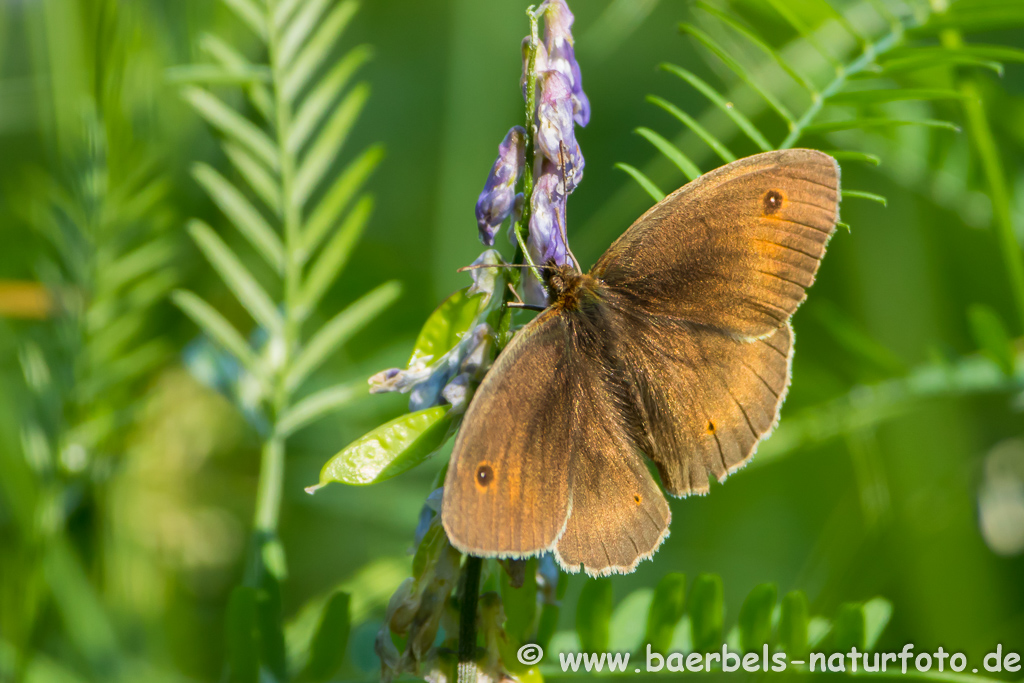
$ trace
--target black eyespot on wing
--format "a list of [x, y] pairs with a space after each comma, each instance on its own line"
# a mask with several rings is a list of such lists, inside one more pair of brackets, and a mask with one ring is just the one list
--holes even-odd
[[715, 433], [716, 429], [715, 424], [711, 421], [709, 421], [707, 427], [707, 432], [712, 434]]
[[776, 190], [770, 190], [763, 196], [763, 210], [765, 215], [771, 215], [777, 212], [782, 207], [783, 199], [781, 193]]
[[638, 494], [634, 494], [634, 500], [637, 505], [640, 505], [642, 502], [642, 497]]
[[488, 464], [484, 463], [478, 467], [476, 474], [476, 483], [481, 488], [487, 488], [494, 480], [494, 473], [491, 467]]

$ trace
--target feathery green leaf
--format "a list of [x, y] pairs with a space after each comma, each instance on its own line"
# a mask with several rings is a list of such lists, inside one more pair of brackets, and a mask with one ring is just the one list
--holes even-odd
[[215, 128], [225, 135], [235, 140], [274, 171], [278, 170], [277, 148], [266, 134], [211, 93], [198, 87], [190, 86], [182, 90], [182, 96]]
[[638, 182], [643, 189], [653, 198], [655, 202], [659, 202], [665, 198], [666, 194], [658, 188], [656, 184], [642, 172], [638, 169], [628, 164], [622, 163], [616, 163], [615, 167], [625, 172]]
[[212, 306], [192, 292], [180, 289], [172, 294], [172, 300], [203, 332], [235, 358], [254, 375], [260, 376], [258, 360], [250, 347], [239, 332]]
[[399, 297], [402, 287], [397, 281], [390, 281], [379, 286], [350, 305], [325, 324], [312, 338], [299, 354], [295, 361], [287, 378], [286, 385], [290, 391], [297, 389], [326, 359], [351, 337], [367, 325]]
[[299, 319], [303, 319], [314, 310], [327, 290], [335, 281], [347, 263], [353, 249], [362, 235], [373, 209], [373, 199], [365, 196], [353, 209], [341, 227], [336, 231], [312, 266], [303, 286], [298, 305]]
[[728, 102], [713, 88], [697, 76], [688, 70], [672, 64], [662, 64], [661, 68], [670, 73], [677, 75], [703, 94], [717, 107], [731, 119], [762, 151], [770, 151], [773, 147], [759, 130], [751, 123], [749, 119], [736, 109], [732, 104]]
[[357, 2], [347, 0], [336, 6], [318, 28], [313, 36], [298, 55], [284, 79], [282, 86], [283, 93], [289, 101], [293, 101], [329, 56], [358, 7]]
[[193, 176], [241, 233], [278, 273], [283, 273], [286, 259], [284, 247], [280, 239], [259, 211], [242, 194], [238, 189], [213, 168], [203, 163], [198, 163], [193, 168]]
[[350, 163], [320, 201], [307, 220], [302, 239], [300, 258], [303, 262], [315, 251], [320, 243], [339, 220], [353, 198], [384, 157], [383, 147], [376, 145], [364, 151], [357, 159]]
[[689, 180], [693, 180], [701, 175], [700, 169], [684, 154], [673, 144], [659, 134], [648, 128], [642, 127], [636, 129], [635, 132], [646, 139], [679, 168], [679, 169]]
[[293, 197], [297, 205], [303, 206], [324, 178], [331, 165], [338, 156], [355, 122], [369, 97], [369, 85], [359, 84], [347, 95], [325, 126], [304, 157], [296, 175]]
[[198, 220], [192, 220], [189, 226], [189, 231], [198, 246], [240, 302], [257, 322], [273, 334], [280, 334], [283, 328], [283, 322], [277, 309], [270, 297], [232, 251], [208, 225]]
[[647, 97], [647, 101], [663, 109], [684, 124], [713, 149], [720, 158], [727, 163], [736, 160], [735, 155], [703, 126], [689, 115], [670, 102], [660, 97], [651, 95]]

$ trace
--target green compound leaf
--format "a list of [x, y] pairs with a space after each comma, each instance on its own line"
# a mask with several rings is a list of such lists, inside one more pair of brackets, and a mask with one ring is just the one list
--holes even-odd
[[439, 358], [452, 349], [469, 330], [473, 322], [480, 311], [483, 300], [479, 295], [472, 297], [468, 296], [468, 287], [454, 293], [437, 308], [428, 318], [420, 332], [408, 363], [409, 367], [421, 363], [428, 363]]
[[333, 482], [355, 485], [368, 485], [387, 480], [417, 465], [435, 453], [446, 441], [454, 416], [449, 415], [449, 406], [438, 406], [401, 416], [371, 431], [352, 443], [327, 462], [322, 471], [318, 485], [306, 490], [312, 493], [317, 489]]
[[681, 573], [669, 573], [662, 578], [657, 585], [648, 615], [645, 642], [651, 645], [652, 650], [663, 654], [669, 650], [675, 633], [676, 626], [684, 614], [686, 577]]
[[783, 598], [781, 605], [781, 611], [778, 629], [778, 641], [783, 650], [792, 658], [804, 655], [807, 650], [808, 641], [809, 608], [806, 596], [802, 591], [792, 591]]
[[692, 590], [689, 610], [692, 626], [692, 639], [695, 652], [708, 652], [717, 649], [723, 640], [724, 598], [722, 580], [718, 575], [704, 574], [696, 578]]
[[605, 652], [609, 649], [610, 631], [610, 624], [613, 603], [612, 584], [609, 579], [594, 579], [587, 582], [584, 586], [579, 599], [576, 616], [576, 628], [582, 651], [590, 653]]
[[755, 587], [746, 598], [741, 608], [739, 618], [740, 641], [742, 650], [746, 652], [759, 651], [763, 645], [770, 640], [772, 628], [772, 614], [777, 598], [777, 589], [774, 584], [767, 583]]

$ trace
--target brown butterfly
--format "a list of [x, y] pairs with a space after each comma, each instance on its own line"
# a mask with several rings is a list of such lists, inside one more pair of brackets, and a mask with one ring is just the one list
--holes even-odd
[[554, 302], [516, 335], [479, 386], [455, 443], [445, 483], [442, 520], [452, 544], [461, 551], [477, 556], [519, 558], [550, 551], [566, 571], [602, 575], [631, 572], [641, 559], [650, 558], [668, 534], [670, 510], [644, 459], [653, 460], [666, 491], [676, 497], [709, 492], [709, 474], [721, 481], [750, 460], [757, 445], [774, 427], [789, 384], [793, 337], [789, 319], [805, 298], [838, 220], [839, 168], [832, 156], [812, 150], [797, 149], [765, 153], [732, 162], [682, 187], [645, 213], [610, 247], [587, 275], [565, 266], [546, 276]]

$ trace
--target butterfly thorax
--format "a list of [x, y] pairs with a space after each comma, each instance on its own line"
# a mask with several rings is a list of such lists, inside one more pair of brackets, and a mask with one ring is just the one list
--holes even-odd
[[548, 271], [547, 284], [553, 300], [552, 307], [557, 309], [574, 310], [579, 308], [583, 298], [588, 293], [593, 293], [597, 281], [591, 276], [580, 272], [570, 265], [562, 265]]

